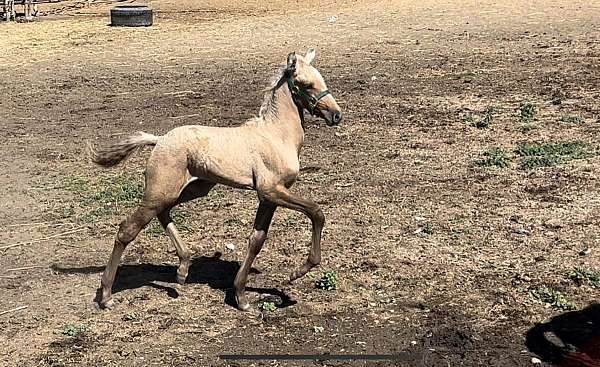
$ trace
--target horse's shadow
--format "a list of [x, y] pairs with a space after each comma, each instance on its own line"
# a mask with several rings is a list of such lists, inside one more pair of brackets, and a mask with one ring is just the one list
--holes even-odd
[[593, 304], [585, 309], [566, 313], [553, 317], [550, 321], [536, 325], [527, 332], [526, 339], [526, 344], [529, 350], [539, 356], [542, 360], [559, 366], [572, 367], [600, 367], [600, 304]]
[[[224, 301], [228, 306], [237, 307], [233, 286], [233, 282], [240, 267], [238, 261], [230, 261], [221, 259], [221, 253], [217, 252], [211, 257], [203, 256], [192, 259], [187, 279], [185, 284], [205, 284], [214, 289], [223, 291], [225, 295]], [[124, 290], [139, 288], [145, 286], [150, 286], [154, 288], [164, 290], [170, 297], [175, 298], [180, 297], [177, 289], [168, 284], [176, 284], [176, 278], [177, 266], [173, 265], [138, 264], [121, 264], [118, 269], [113, 289], [113, 295]], [[283, 308], [297, 303], [282, 291], [274, 288], [264, 288], [246, 287], [246, 291], [275, 296], [279, 298], [278, 307]], [[86, 274], [99, 273], [104, 270], [104, 266], [70, 267], [64, 267], [57, 265], [53, 265], [52, 270], [59, 273], [68, 274]], [[98, 289], [95, 301], [99, 300], [101, 289]], [[261, 274], [258, 270], [252, 268], [250, 273]]]

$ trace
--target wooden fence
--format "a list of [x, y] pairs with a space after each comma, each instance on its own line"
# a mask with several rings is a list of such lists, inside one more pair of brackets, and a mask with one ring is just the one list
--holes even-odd
[[[16, 9], [17, 5], [21, 5], [23, 8], [23, 13], [26, 20], [32, 20], [38, 13], [38, 4], [47, 3], [57, 3], [65, 0], [0, 0], [0, 4], [2, 11], [0, 14], [1, 17], [3, 15], [4, 20], [8, 21], [12, 19], [16, 19], [17, 14]], [[79, 2], [85, 3], [89, 6], [93, 0], [82, 0]]]

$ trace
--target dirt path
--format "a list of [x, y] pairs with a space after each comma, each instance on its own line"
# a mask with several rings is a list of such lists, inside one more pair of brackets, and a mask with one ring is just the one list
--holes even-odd
[[[78, 366], [117, 365], [264, 366], [349, 365], [345, 362], [228, 362], [216, 357], [223, 353], [398, 354], [401, 361], [351, 362], [357, 366], [530, 365], [534, 351], [547, 363], [560, 362], [560, 353], [533, 328], [540, 321], [560, 338], [592, 356], [596, 333], [587, 325], [600, 317], [596, 305], [600, 291], [589, 284], [578, 286], [568, 276], [576, 267], [600, 270], [598, 251], [600, 162], [596, 155], [600, 104], [600, 7], [587, 1], [520, 1], [516, 2], [448, 1], [339, 2], [173, 1], [149, 1], [157, 11], [154, 27], [139, 29], [107, 28], [108, 4], [79, 9], [66, 2], [42, 10], [51, 13], [32, 23], [0, 24], [4, 35], [0, 40], [1, 105], [0, 186], [0, 245], [23, 244], [0, 252], [0, 312], [27, 304], [27, 309], [0, 316], [0, 365]], [[116, 284], [116, 310], [100, 313], [91, 305], [118, 223], [138, 199], [146, 150], [115, 171], [100, 170], [85, 160], [85, 141], [103, 142], [140, 129], [159, 134], [182, 124], [233, 125], [257, 113], [266, 81], [291, 50], [302, 51], [317, 47], [319, 68], [346, 114], [346, 124], [333, 130], [316, 120], [308, 121], [298, 192], [321, 202], [326, 214], [323, 267], [291, 287], [286, 285], [288, 269], [302, 262], [308, 250], [309, 224], [301, 215], [278, 209], [271, 235], [249, 282], [256, 302], [267, 293], [281, 296], [282, 306], [257, 318], [232, 308], [230, 285], [243, 255], [256, 204], [255, 194], [218, 187], [204, 200], [187, 205], [177, 214], [181, 229], [196, 257], [187, 286], [175, 287], [175, 251], [154, 222], [127, 251]], [[554, 166], [523, 170], [518, 145], [532, 143], [585, 143], [587, 151], [561, 156]], [[570, 312], [546, 306], [533, 297], [546, 287], [558, 291], [578, 309]], [[336, 291], [315, 290], [314, 281], [326, 270], [336, 271], [340, 281]], [[501, 147], [506, 168], [483, 167], [475, 161]], [[531, 116], [521, 115], [531, 104]]]

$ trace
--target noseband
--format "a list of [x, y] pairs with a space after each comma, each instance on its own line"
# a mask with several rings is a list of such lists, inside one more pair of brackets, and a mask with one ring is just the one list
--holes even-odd
[[306, 89], [297, 85], [291, 76], [287, 81], [292, 97], [297, 104], [303, 101], [311, 115], [314, 115], [314, 111], [319, 101], [323, 98], [329, 94], [331, 94], [329, 90], [325, 90], [320, 93], [315, 97], [308, 93]]

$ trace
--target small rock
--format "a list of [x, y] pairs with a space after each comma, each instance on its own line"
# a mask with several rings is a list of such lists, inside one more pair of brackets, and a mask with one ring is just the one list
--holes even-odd
[[227, 243], [229, 244], [226, 244], [226, 248], [232, 251], [235, 251], [236, 249], [236, 248], [235, 244], [231, 243]]
[[586, 248], [580, 251], [579, 254], [581, 256], [586, 256], [590, 254], [591, 252], [591, 248], [587, 247]]
[[409, 343], [413, 346], [415, 346], [417, 343], [417, 341], [414, 341], [414, 340]]
[[313, 326], [313, 329], [315, 333], [322, 333], [324, 331], [324, 327], [320, 326]]
[[415, 216], [415, 220], [418, 221], [425, 221], [426, 219], [426, 218], [419, 216]]
[[377, 80], [377, 77], [376, 76], [372, 76], [371, 79], [371, 81], [373, 81]]
[[541, 364], [542, 362], [541, 360], [535, 357], [534, 356], [531, 360], [532, 363], [535, 364]]
[[337, 21], [338, 17], [335, 15], [328, 17], [328, 22], [331, 23], [335, 23]]
[[557, 219], [553, 218], [546, 220], [543, 225], [547, 228], [550, 229], [559, 229], [563, 227], [563, 225], [561, 221]]
[[520, 235], [527, 235], [527, 236], [531, 234], [532, 233], [528, 230], [524, 228], [515, 228], [514, 230], [513, 228], [513, 233]]

